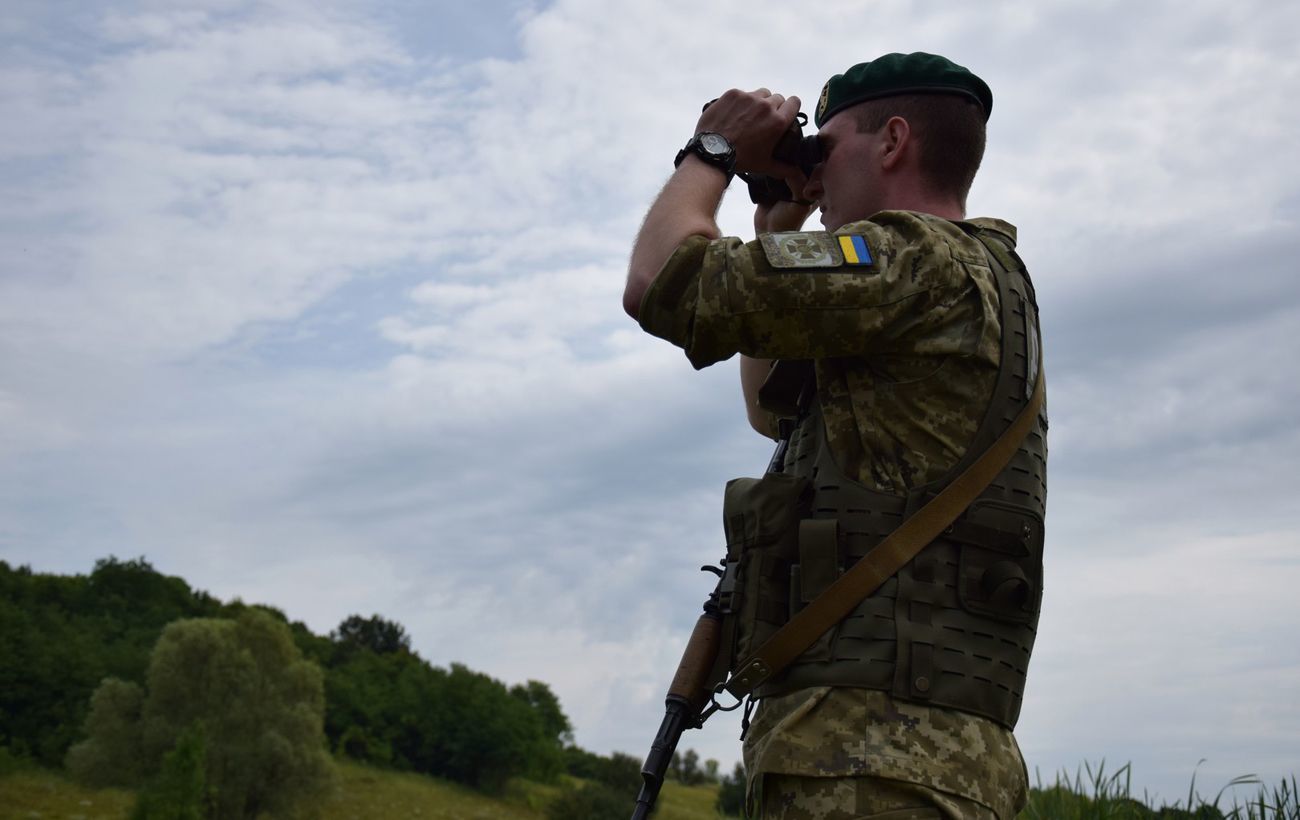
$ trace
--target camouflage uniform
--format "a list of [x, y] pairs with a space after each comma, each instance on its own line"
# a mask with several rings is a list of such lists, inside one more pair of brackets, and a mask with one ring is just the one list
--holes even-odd
[[[798, 235], [755, 240], [688, 238], [668, 261], [641, 301], [642, 328], [683, 348], [698, 369], [741, 353], [758, 358], [814, 360], [828, 444], [845, 473], [870, 488], [897, 494], [942, 476], [963, 454], [975, 433], [997, 377], [1000, 349], [999, 294], [983, 247], [951, 221], [915, 212], [885, 211], [835, 232], [864, 237], [872, 265], [813, 266], [800, 263]], [[1013, 818], [1026, 799], [1027, 775], [1012, 732], [981, 716], [898, 700], [882, 690], [817, 687], [763, 700], [744, 743], [752, 806], [761, 805], [761, 818], [919, 817]], [[1014, 237], [1014, 227], [996, 220], [971, 221]], [[781, 246], [795, 253], [782, 259]]]

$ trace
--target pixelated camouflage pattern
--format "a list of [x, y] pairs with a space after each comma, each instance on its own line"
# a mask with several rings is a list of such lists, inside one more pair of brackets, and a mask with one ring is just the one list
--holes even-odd
[[[914, 212], [887, 211], [839, 230], [865, 236], [874, 265], [785, 271], [771, 267], [759, 241], [688, 239], [669, 259], [643, 298], [639, 319], [644, 329], [681, 347], [697, 369], [742, 353], [756, 358], [816, 360], [818, 393], [830, 448], [844, 473], [872, 489], [897, 494], [941, 477], [961, 457], [976, 432], [996, 380], [1001, 352], [997, 287], [982, 246], [951, 221]], [[1028, 792], [1024, 763], [1011, 732], [986, 719], [970, 714], [903, 702], [876, 690], [820, 687], [763, 700], [745, 741], [745, 756], [752, 786], [766, 774], [824, 778], [880, 777], [920, 786], [983, 805], [1000, 818], [1013, 818]], [[970, 220], [1015, 238], [1015, 228], [1000, 220]]]
[[[1012, 733], [992, 722], [970, 714], [896, 700], [884, 692], [863, 689], [819, 687], [761, 701], [743, 749], [752, 798], [759, 778], [768, 773], [820, 778], [877, 777], [918, 785], [985, 807], [986, 815], [942, 814], [955, 817], [982, 816], [1012, 819], [1027, 801], [1027, 775], [1023, 759]], [[773, 790], [766, 786], [765, 807]]]
[[764, 820], [954, 820], [996, 820], [994, 813], [978, 803], [916, 784], [871, 777], [817, 778], [780, 775], [766, 775], [756, 802], [759, 808], [749, 812], [749, 817]]
[[[772, 269], [759, 241], [689, 239], [675, 252], [646, 293], [640, 311], [644, 329], [683, 348], [694, 367], [704, 367], [740, 352], [757, 358], [816, 359], [818, 388], [830, 446], [845, 474], [874, 489], [896, 494], [940, 477], [961, 456], [976, 430], [998, 374], [1000, 334], [997, 288], [982, 246], [949, 220], [913, 212], [885, 211], [866, 221], [846, 225], [840, 232], [863, 234], [871, 251], [874, 265], [800, 270]], [[1013, 227], [996, 220], [971, 220], [1013, 235]]]

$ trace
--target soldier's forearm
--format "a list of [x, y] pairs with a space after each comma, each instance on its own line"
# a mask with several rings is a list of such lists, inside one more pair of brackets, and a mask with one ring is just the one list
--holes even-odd
[[689, 155], [669, 180], [652, 205], [642, 225], [634, 244], [623, 301], [626, 312], [634, 318], [638, 317], [641, 299], [655, 277], [678, 246], [691, 236], [699, 235], [714, 239], [720, 236], [715, 216], [726, 186], [726, 179], [722, 172]]
[[749, 357], [742, 354], [740, 358], [740, 375], [748, 422], [755, 431], [766, 437], [774, 439], [779, 438], [772, 415], [758, 406], [758, 394], [773, 365], [773, 360]]

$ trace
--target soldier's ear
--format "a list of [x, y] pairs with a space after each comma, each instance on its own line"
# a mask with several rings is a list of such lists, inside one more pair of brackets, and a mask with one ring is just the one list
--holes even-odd
[[911, 148], [913, 142], [909, 123], [903, 117], [893, 116], [885, 124], [878, 133], [880, 141], [878, 145], [881, 167], [885, 169], [894, 169]]

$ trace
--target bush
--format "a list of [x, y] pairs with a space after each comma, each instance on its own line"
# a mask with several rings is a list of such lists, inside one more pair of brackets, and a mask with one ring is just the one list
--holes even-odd
[[643, 781], [640, 772], [642, 763], [639, 759], [616, 751], [606, 758], [572, 745], [565, 749], [566, 770], [572, 776], [599, 783], [618, 793], [636, 795]]
[[621, 794], [601, 783], [589, 783], [582, 786], [566, 785], [547, 807], [547, 820], [625, 820], [631, 814], [635, 799], [635, 793]]
[[201, 725], [195, 725], [178, 739], [176, 746], [165, 755], [160, 772], [140, 793], [130, 820], [205, 820], [209, 806], [205, 772], [205, 737]]
[[29, 768], [34, 765], [30, 759], [9, 749], [7, 746], [0, 745], [0, 776], [2, 776]]
[[746, 791], [746, 773], [742, 763], [738, 762], [730, 776], [724, 776], [721, 780], [715, 806], [716, 810], [724, 815], [737, 816], [743, 816]]
[[85, 722], [86, 740], [71, 747], [66, 758], [67, 770], [78, 782], [94, 787], [124, 786], [130, 787], [139, 785], [144, 775], [141, 740], [141, 717], [145, 693], [137, 684], [107, 677], [91, 696], [89, 712]]

